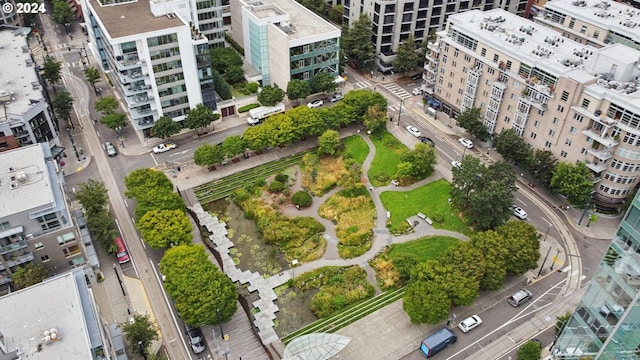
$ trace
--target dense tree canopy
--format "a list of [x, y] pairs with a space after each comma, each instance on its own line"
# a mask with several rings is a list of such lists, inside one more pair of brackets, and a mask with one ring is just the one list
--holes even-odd
[[92, 86], [94, 90], [95, 92], [96, 90], [95, 83], [100, 80], [101, 76], [100, 71], [95, 67], [90, 67], [85, 70], [84, 71], [85, 78]]
[[285, 94], [283, 90], [278, 87], [275, 87], [268, 85], [264, 86], [258, 96], [258, 100], [262, 105], [267, 106], [273, 106], [282, 101]]
[[162, 209], [167, 210], [176, 210], [185, 211], [185, 207], [184, 202], [178, 193], [162, 189], [150, 188], [143, 194], [136, 196], [137, 205], [135, 211], [134, 211], [136, 219], [139, 219], [149, 211]]
[[369, 132], [374, 133], [386, 129], [386, 125], [387, 117], [386, 109], [382, 109], [376, 106], [372, 106], [367, 109], [366, 115], [365, 113], [364, 118], [364, 124]]
[[76, 199], [79, 201], [88, 216], [106, 211], [105, 210], [109, 200], [108, 195], [108, 190], [103, 182], [92, 179], [86, 181], [78, 184], [75, 194]]
[[550, 186], [551, 180], [558, 163], [558, 159], [554, 156], [552, 152], [548, 150], [535, 149], [528, 158], [525, 164], [525, 170], [535, 179], [540, 182], [543, 186], [548, 187]]
[[213, 121], [217, 120], [221, 116], [214, 112], [203, 104], [201, 103], [194, 108], [189, 111], [185, 119], [184, 124], [187, 127], [191, 129], [197, 129], [200, 134], [201, 129], [205, 128], [210, 125]]
[[105, 115], [113, 114], [119, 108], [119, 104], [115, 96], [103, 96], [105, 97], [98, 98], [95, 102], [94, 108], [98, 111]]
[[155, 122], [151, 130], [152, 136], [163, 139], [167, 139], [181, 131], [181, 125], [173, 120], [170, 116], [162, 116]]
[[179, 245], [190, 244], [192, 240], [192, 227], [190, 222], [185, 213], [180, 210], [150, 210], [144, 214], [136, 224], [136, 226], [145, 242], [154, 248], [166, 248], [172, 246]]
[[292, 79], [288, 84], [286, 93], [288, 98], [293, 101], [300, 99], [304, 99], [311, 94], [311, 90], [310, 86], [307, 81], [299, 79]]
[[540, 250], [539, 252], [540, 243], [536, 228], [531, 224], [521, 221], [510, 221], [496, 228], [496, 232], [500, 234], [504, 239], [503, 243], [509, 255], [505, 260], [506, 269], [509, 274], [520, 274], [524, 273], [528, 270], [533, 269], [537, 267], [537, 262], [540, 257]]
[[51, 15], [51, 19], [55, 22], [62, 25], [67, 26], [66, 24], [71, 24], [74, 18], [74, 15], [70, 5], [62, 0], [54, 0], [53, 5], [53, 11]]
[[[149, 354], [149, 349], [153, 341], [159, 340], [158, 328], [156, 324], [152, 322], [149, 316], [145, 314], [133, 313], [133, 321], [128, 321], [124, 323], [120, 324], [120, 326], [133, 352], [138, 355]], [[139, 343], [142, 341], [143, 349], [140, 348]], [[144, 348], [144, 353], [142, 352]]]
[[471, 239], [471, 245], [482, 253], [485, 259], [489, 259], [485, 263], [484, 272], [480, 280], [480, 288], [487, 290], [496, 290], [500, 288], [506, 278], [507, 272], [507, 266], [506, 264], [507, 258], [510, 254], [506, 246], [505, 241], [503, 236], [492, 230], [482, 232], [476, 232]]
[[246, 147], [246, 144], [242, 137], [237, 135], [233, 135], [228, 137], [223, 141], [222, 146], [223, 153], [226, 157], [231, 158], [243, 153]]
[[529, 340], [522, 345], [518, 350], [517, 355], [517, 360], [541, 360], [541, 344], [537, 341]]
[[44, 77], [49, 84], [53, 86], [61, 80], [61, 63], [54, 58], [48, 55], [44, 56], [43, 69]]
[[13, 272], [12, 277], [12, 281], [14, 285], [17, 289], [23, 289], [30, 286], [37, 284], [49, 277], [49, 273], [47, 269], [41, 264], [31, 263], [23, 267], [19, 267]]
[[574, 207], [583, 208], [587, 206], [593, 190], [593, 174], [584, 162], [580, 162], [575, 165], [563, 162], [558, 164], [553, 174], [551, 181], [552, 188], [564, 195], [569, 203]]
[[213, 69], [214, 69], [220, 73], [225, 73], [229, 67], [234, 67], [232, 66], [240, 67], [244, 64], [241, 56], [236, 50], [231, 47], [215, 47], [210, 49], [211, 65]]
[[209, 144], [204, 144], [195, 149], [194, 155], [194, 161], [197, 165], [204, 166], [211, 166], [217, 163], [220, 163], [224, 158], [224, 152], [222, 146], [215, 145]]
[[490, 135], [487, 129], [480, 120], [481, 118], [481, 109], [477, 108], [469, 108], [464, 111], [458, 115], [457, 119], [458, 125], [467, 130], [471, 135], [475, 136], [478, 140], [483, 141], [488, 140]]
[[185, 323], [196, 326], [216, 324], [218, 309], [223, 322], [228, 321], [236, 311], [236, 304], [238, 295], [235, 287], [231, 280], [214, 265], [208, 258], [203, 245], [180, 245], [168, 249], [160, 262], [160, 270], [166, 277], [164, 286], [175, 302], [176, 309], [180, 314]]
[[103, 116], [100, 121], [100, 122], [112, 130], [117, 131], [123, 128], [127, 125], [127, 119], [125, 113], [116, 112]]
[[396, 60], [393, 62], [393, 66], [394, 72], [404, 74], [408, 72], [413, 71], [420, 62], [424, 60], [424, 58], [417, 50], [417, 45], [413, 36], [414, 35], [409, 35], [409, 37], [401, 43], [398, 47]]
[[373, 57], [375, 53], [375, 48], [371, 40], [372, 34], [372, 23], [369, 15], [363, 12], [360, 16], [358, 20], [354, 22], [352, 26], [347, 28], [343, 28], [341, 39], [341, 47], [344, 53], [350, 60], [355, 61], [357, 65], [362, 66], [367, 61], [373, 61]]
[[341, 144], [338, 132], [334, 130], [327, 130], [318, 138], [318, 142], [319, 146], [318, 151], [325, 154], [335, 155], [339, 153]]
[[310, 82], [311, 93], [315, 93], [330, 92], [334, 91], [337, 87], [337, 83], [335, 82], [335, 78], [330, 73], [323, 71], [319, 71]]
[[58, 117], [63, 120], [67, 122], [71, 122], [71, 113], [73, 109], [73, 104], [74, 100], [70, 92], [65, 89], [60, 89], [56, 94], [52, 102], [53, 108]]
[[152, 189], [159, 189], [171, 192], [173, 191], [173, 185], [171, 181], [163, 172], [148, 168], [140, 168], [130, 172], [124, 179], [127, 190], [124, 195], [130, 198], [136, 198], [140, 195], [142, 195]]

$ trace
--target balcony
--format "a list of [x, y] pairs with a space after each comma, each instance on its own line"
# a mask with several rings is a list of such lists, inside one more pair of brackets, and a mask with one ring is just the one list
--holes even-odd
[[28, 245], [26, 240], [22, 240], [17, 242], [6, 245], [0, 247], [0, 254], [2, 255], [21, 249], [26, 248]]
[[607, 132], [603, 131], [598, 131], [592, 127], [582, 131], [582, 135], [583, 134], [591, 138], [601, 144], [607, 148], [611, 148], [618, 145], [619, 141], [611, 137]]
[[607, 164], [602, 161], [593, 162], [588, 160], [586, 162], [586, 166], [594, 172], [596, 173], [600, 173], [607, 169]]
[[8, 283], [12, 281], [12, 278], [10, 276], [4, 275], [0, 275], [0, 285], [3, 285]]
[[124, 89], [125, 95], [128, 96], [139, 94], [147, 91], [151, 89], [151, 85], [144, 85], [140, 86], [134, 86], [136, 87], [130, 86], [125, 86]]
[[381, 53], [377, 56], [380, 61], [387, 63], [392, 63], [396, 58], [396, 54], [387, 54]]
[[611, 152], [604, 150], [587, 149], [587, 152], [602, 161], [605, 161], [611, 158], [613, 155]]
[[440, 50], [439, 48], [440, 42], [438, 41], [434, 42], [428, 42], [427, 47], [429, 50], [433, 52], [438, 54]]
[[120, 70], [127, 70], [131, 69], [145, 65], [145, 60], [140, 59], [136, 57], [128, 59], [123, 59], [119, 55], [116, 59], [117, 69]]
[[126, 98], [127, 103], [130, 108], [144, 105], [149, 103], [154, 100], [154, 97], [146, 94], [141, 94], [143, 95], [138, 95]]
[[425, 55], [425, 59], [430, 62], [436, 63], [437, 65], [438, 61], [438, 54], [433, 55], [433, 54], [428, 53]]
[[435, 75], [437, 71], [437, 67], [430, 64], [433, 64], [431, 63], [425, 63], [424, 68], [424, 70], [430, 73], [431, 74]]
[[156, 112], [156, 110], [149, 108], [131, 108], [129, 112], [131, 113], [132, 119], [139, 119], [143, 118], [147, 116], [154, 115]]
[[12, 257], [11, 260], [6, 261], [6, 264], [10, 267], [14, 267], [24, 263], [29, 262], [34, 260], [34, 254], [30, 252], [23, 255], [15, 257]]
[[152, 119], [144, 119], [146, 120], [141, 120], [137, 122], [137, 123], [140, 128], [140, 129], [144, 129], [152, 127], [154, 124], [154, 120]]

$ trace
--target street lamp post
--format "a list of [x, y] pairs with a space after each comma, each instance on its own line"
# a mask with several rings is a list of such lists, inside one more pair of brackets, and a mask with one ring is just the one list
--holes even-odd
[[397, 124], [398, 128], [400, 126], [400, 122], [402, 113], [402, 108], [404, 101], [405, 100], [401, 100], [400, 103], [399, 111], [398, 116]]
[[551, 250], [551, 247], [549, 247], [549, 248], [544, 259], [542, 264], [537, 275], [537, 277], [540, 277], [541, 273], [542, 273], [543, 269], [548, 257]]
[[580, 226], [588, 210], [591, 205], [591, 203], [593, 199], [593, 193], [592, 193], [585, 207], [579, 220], [578, 225]]
[[547, 237], [549, 232], [550, 232], [550, 228], [552, 227], [552, 224], [545, 219], [543, 217], [543, 219], [546, 223], [547, 221], [548, 227], [545, 233], [543, 240], [543, 242], [546, 242]]
[[220, 331], [222, 339], [224, 339], [224, 334], [222, 325], [221, 321], [220, 310], [218, 309], [216, 309], [217, 317], [220, 329]]

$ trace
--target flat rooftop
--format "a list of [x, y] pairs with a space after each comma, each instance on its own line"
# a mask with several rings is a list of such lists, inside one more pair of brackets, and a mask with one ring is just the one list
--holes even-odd
[[54, 197], [46, 164], [44, 159], [43, 144], [35, 144], [1, 152], [0, 153], [0, 219], [16, 213], [29, 212], [53, 203]]
[[[10, 119], [12, 114], [20, 116], [33, 107], [34, 103], [43, 99], [41, 88], [36, 72], [35, 65], [32, 61], [26, 38], [23, 34], [23, 29], [4, 28], [0, 30], [0, 56], [2, 59], [2, 65], [0, 68], [0, 102], [6, 102], [6, 111]], [[4, 111], [0, 112], [0, 121], [6, 121]]]
[[101, 5], [100, 1], [92, 0], [87, 0], [87, 4], [92, 8], [99, 18], [99, 20], [104, 26], [112, 39], [130, 36], [177, 27], [185, 25], [178, 17], [161, 16], [155, 17], [150, 10], [150, 0], [144, 0], [116, 3], [112, 3], [105, 5]]
[[[40, 360], [62, 359], [69, 360], [85, 360], [93, 358], [89, 344], [91, 343], [89, 333], [92, 329], [85, 321], [85, 314], [83, 310], [83, 303], [77, 277], [78, 271], [72, 271], [49, 279], [25, 289], [11, 293], [0, 298], [0, 332], [1, 336], [0, 340], [8, 351], [20, 350], [23, 359]], [[57, 341], [46, 340], [47, 334], [51, 339], [51, 329], [55, 329], [57, 334]], [[84, 276], [80, 270], [80, 281], [84, 281]]]
[[[594, 25], [617, 33], [626, 35], [635, 41], [640, 43], [640, 9], [635, 8], [624, 3], [606, 0], [553, 0], [546, 3], [545, 8], [559, 12]], [[540, 14], [537, 16], [544, 16]], [[579, 29], [574, 30], [579, 31]]]
[[[331, 35], [324, 38], [340, 37], [340, 30], [335, 26], [323, 19], [294, 0], [256, 0], [254, 1], [245, 1], [246, 5], [255, 7], [251, 11], [256, 17], [263, 19], [283, 15], [279, 10], [283, 11], [287, 15], [289, 20], [287, 24], [281, 24], [280, 28], [288, 34], [290, 40], [304, 39], [315, 36], [321, 36], [324, 34]], [[275, 6], [269, 8], [270, 4]]]

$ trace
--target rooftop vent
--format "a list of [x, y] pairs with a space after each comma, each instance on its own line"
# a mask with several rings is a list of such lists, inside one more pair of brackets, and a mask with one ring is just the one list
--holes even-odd
[[8, 172], [10, 172], [10, 173], [15, 171], [15, 167], [8, 167]]
[[16, 183], [11, 183], [10, 188], [12, 189], [16, 189], [20, 186]]
[[580, 7], [586, 7], [586, 5], [587, 5], [585, 0], [580, 0], [578, 1], [574, 1], [572, 4], [572, 5]]
[[28, 180], [28, 175], [23, 171], [19, 171], [21, 172], [17, 172], [15, 176], [16, 180], [20, 183], [26, 183]]

